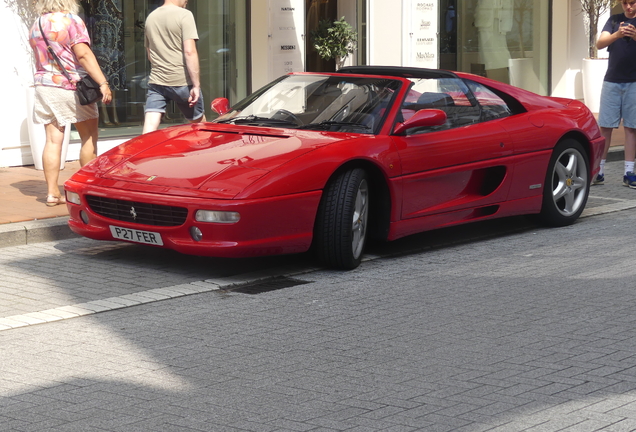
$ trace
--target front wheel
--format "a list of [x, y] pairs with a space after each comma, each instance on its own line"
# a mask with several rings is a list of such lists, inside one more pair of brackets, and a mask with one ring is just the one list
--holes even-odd
[[589, 164], [587, 155], [582, 146], [578, 141], [571, 139], [566, 139], [557, 144], [550, 160], [544, 186], [542, 209], [540, 215], [541, 220], [545, 223], [552, 226], [565, 226], [573, 223], [580, 215], [584, 209], [588, 198], [590, 185], [589, 176]]
[[347, 270], [356, 268], [361, 261], [366, 240], [369, 208], [369, 184], [366, 173], [363, 169], [357, 168], [341, 173], [327, 185], [318, 212], [314, 236], [314, 247], [319, 260], [330, 267]]

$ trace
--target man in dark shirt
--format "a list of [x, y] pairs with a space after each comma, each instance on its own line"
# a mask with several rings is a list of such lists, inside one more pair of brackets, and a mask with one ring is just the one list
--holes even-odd
[[598, 120], [601, 131], [606, 140], [604, 153], [601, 163], [601, 170], [598, 176], [594, 179], [593, 184], [602, 184], [604, 180], [604, 165], [611, 141], [612, 131], [619, 126], [622, 118], [625, 132], [625, 167], [623, 181], [625, 186], [636, 189], [636, 175], [634, 171], [634, 161], [636, 157], [636, 29], [636, 0], [622, 0], [623, 13], [611, 16], [605, 25], [597, 43], [597, 49], [608, 48], [609, 56], [608, 69], [604, 79], [601, 95], [600, 111]]

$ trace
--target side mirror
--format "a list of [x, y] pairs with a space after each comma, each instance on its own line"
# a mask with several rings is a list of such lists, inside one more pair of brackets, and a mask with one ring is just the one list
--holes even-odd
[[230, 108], [229, 102], [227, 98], [215, 98], [211, 103], [211, 108], [212, 110], [220, 115], [223, 115], [229, 112]]
[[418, 111], [410, 118], [405, 122], [397, 124], [393, 132], [394, 135], [401, 135], [408, 129], [418, 127], [427, 127], [443, 125], [447, 120], [447, 116], [444, 111], [437, 109], [423, 109]]

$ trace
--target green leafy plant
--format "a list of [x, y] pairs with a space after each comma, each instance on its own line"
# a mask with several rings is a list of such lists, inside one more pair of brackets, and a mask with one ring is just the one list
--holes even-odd
[[347, 56], [355, 51], [357, 40], [357, 33], [350, 24], [346, 22], [344, 16], [339, 20], [335, 21], [331, 20], [321, 20], [316, 30], [311, 31], [313, 45], [319, 56], [326, 60], [336, 59], [337, 70], [343, 66]]

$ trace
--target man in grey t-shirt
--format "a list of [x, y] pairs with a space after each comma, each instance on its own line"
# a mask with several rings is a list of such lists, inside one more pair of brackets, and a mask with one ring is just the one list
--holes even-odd
[[173, 100], [186, 119], [192, 123], [205, 121], [203, 96], [201, 92], [199, 61], [196, 45], [198, 35], [193, 14], [185, 8], [188, 0], [164, 0], [164, 4], [149, 14], [145, 24], [145, 45], [151, 66], [146, 102], [143, 134], [157, 129], [165, 112], [168, 101]]

